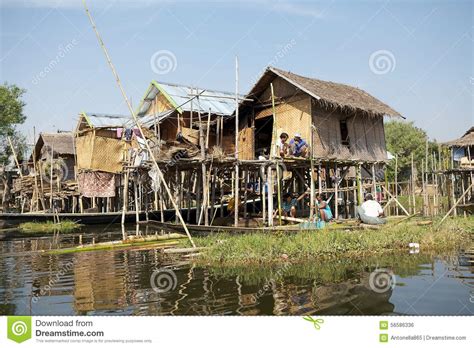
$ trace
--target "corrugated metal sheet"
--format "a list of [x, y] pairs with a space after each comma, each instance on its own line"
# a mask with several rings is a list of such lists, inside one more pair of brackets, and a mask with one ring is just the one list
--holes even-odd
[[[139, 108], [138, 116], [144, 116], [150, 107], [151, 103], [159, 93], [164, 93], [169, 97], [176, 108], [178, 107], [183, 111], [191, 111], [191, 104], [190, 100], [194, 94], [197, 94], [205, 90], [201, 88], [192, 88], [188, 86], [172, 84], [154, 81], [151, 84]], [[235, 94], [230, 92], [225, 92], [206, 89], [204, 93], [199, 96], [199, 101], [197, 98], [193, 100], [193, 111], [197, 111], [199, 110], [203, 113], [207, 113], [210, 109], [212, 113], [218, 115], [229, 116], [233, 114], [235, 109]]]
[[124, 126], [131, 118], [130, 116], [118, 115], [103, 114], [95, 113], [85, 113], [88, 120], [94, 128], [119, 128]]
[[[149, 128], [155, 124], [155, 115], [145, 115], [147, 116], [140, 117], [139, 120], [140, 124]], [[172, 111], [167, 111], [160, 113], [156, 114], [156, 122], [160, 121], [168, 116], [174, 112]], [[124, 126], [127, 128], [135, 127], [135, 123], [133, 119], [128, 119], [128, 120]]]

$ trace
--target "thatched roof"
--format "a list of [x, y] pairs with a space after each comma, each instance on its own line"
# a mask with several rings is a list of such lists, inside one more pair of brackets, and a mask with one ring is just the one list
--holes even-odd
[[35, 145], [36, 160], [38, 160], [45, 151], [49, 154], [52, 149], [54, 154], [63, 155], [75, 155], [74, 138], [72, 132], [62, 132], [60, 133], [40, 133], [39, 137]]
[[319, 101], [323, 106], [331, 108], [337, 108], [349, 112], [362, 112], [372, 116], [380, 116], [403, 117], [402, 115], [386, 104], [372, 96], [366, 92], [358, 88], [343, 84], [306, 77], [272, 67], [268, 67], [262, 76], [249, 93], [249, 97], [255, 96], [262, 92], [275, 77], [278, 76], [284, 79], [299, 89], [310, 95]]
[[474, 146], [474, 126], [473, 125], [461, 138], [451, 141], [444, 143], [449, 146], [463, 147]]

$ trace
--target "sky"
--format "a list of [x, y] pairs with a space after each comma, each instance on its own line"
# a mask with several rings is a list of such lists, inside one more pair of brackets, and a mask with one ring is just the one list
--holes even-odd
[[[247, 93], [268, 65], [310, 77], [349, 84], [363, 89], [392, 107], [417, 126], [426, 130], [430, 138], [445, 141], [459, 137], [474, 124], [474, 6], [472, 1], [417, 1], [280, 1], [276, 0], [230, 1], [88, 0], [88, 5], [133, 106], [137, 107], [151, 80], [170, 82], [223, 91], [235, 91], [235, 57], [239, 60], [239, 93]], [[80, 0], [0, 0], [0, 81], [15, 84], [27, 90], [24, 96], [27, 121], [18, 128], [32, 140], [34, 126], [36, 133], [74, 129], [80, 111], [129, 115], [127, 108], [105, 59]]]

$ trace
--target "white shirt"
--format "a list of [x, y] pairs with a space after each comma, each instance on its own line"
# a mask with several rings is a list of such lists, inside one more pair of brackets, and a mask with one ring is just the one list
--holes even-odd
[[284, 145], [287, 145], [288, 147], [288, 143], [287, 142], [283, 143], [281, 139], [282, 138], [278, 138], [275, 145], [274, 152], [274, 156], [276, 157], [280, 157], [280, 153], [284, 147]]
[[373, 200], [369, 200], [364, 202], [361, 206], [365, 214], [366, 215], [370, 217], [378, 217], [382, 212], [383, 214], [383, 210], [381, 206], [377, 201]]

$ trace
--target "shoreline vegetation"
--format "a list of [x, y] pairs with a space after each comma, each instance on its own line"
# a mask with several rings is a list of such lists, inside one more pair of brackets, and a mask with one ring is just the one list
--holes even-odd
[[433, 221], [432, 225], [419, 225], [414, 221], [386, 225], [378, 230], [331, 230], [330, 228], [312, 231], [303, 231], [293, 234], [287, 234], [283, 232], [267, 234], [258, 233], [237, 235], [232, 235], [228, 233], [220, 233], [207, 236], [194, 238], [196, 245], [205, 248], [198, 257], [198, 262], [233, 266], [245, 264], [267, 264], [287, 262], [295, 263], [311, 260], [324, 260], [342, 258], [357, 259], [363, 257], [392, 254], [398, 252], [410, 252], [409, 243], [417, 243], [419, 247], [418, 252], [439, 252], [454, 251], [466, 247], [471, 243], [474, 236], [474, 217], [465, 218], [459, 217], [445, 221], [438, 229], [438, 220]]

